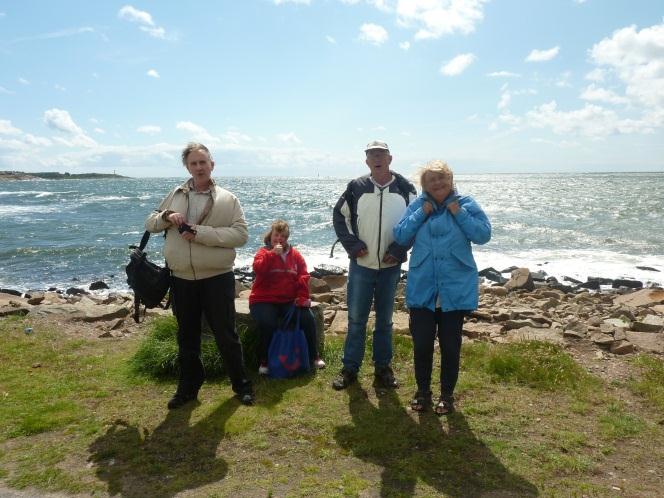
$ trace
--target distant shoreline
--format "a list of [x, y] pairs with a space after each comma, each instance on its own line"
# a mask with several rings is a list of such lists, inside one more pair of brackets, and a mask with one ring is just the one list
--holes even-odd
[[74, 179], [92, 179], [115, 178], [130, 178], [125, 176], [114, 174], [86, 173], [76, 174], [53, 172], [33, 172], [29, 173], [18, 171], [0, 171], [0, 181], [7, 180], [25, 180], [46, 179], [51, 180]]

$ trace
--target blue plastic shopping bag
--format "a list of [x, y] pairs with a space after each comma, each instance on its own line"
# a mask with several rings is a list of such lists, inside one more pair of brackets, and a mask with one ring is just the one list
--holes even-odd
[[268, 349], [268, 362], [269, 376], [275, 378], [288, 378], [299, 374], [308, 372], [310, 369], [308, 345], [303, 331], [300, 326], [300, 312], [298, 308], [293, 306], [286, 314], [280, 326], [274, 333]]

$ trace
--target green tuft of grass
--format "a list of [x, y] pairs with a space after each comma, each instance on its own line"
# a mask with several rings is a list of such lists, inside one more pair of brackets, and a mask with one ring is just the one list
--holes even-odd
[[15, 427], [7, 433], [10, 438], [21, 436], [27, 436], [49, 431], [65, 426], [74, 421], [78, 421], [80, 414], [80, 407], [74, 402], [67, 400], [60, 400], [42, 406], [37, 410], [22, 414]]
[[628, 382], [629, 388], [634, 392], [643, 397], [656, 407], [660, 412], [664, 412], [664, 360], [649, 355], [641, 354], [630, 360], [639, 370], [639, 377]]
[[515, 343], [496, 345], [491, 345], [484, 343], [476, 343], [464, 349], [463, 361], [466, 368], [476, 368], [482, 370], [495, 382], [513, 383], [547, 391], [575, 390], [592, 380], [585, 372], [560, 346], [538, 341], [524, 341]]
[[626, 412], [622, 404], [614, 402], [607, 406], [606, 413], [599, 418], [599, 426], [602, 434], [605, 438], [610, 440], [623, 439], [637, 435], [645, 428], [645, 423], [639, 418]]
[[[173, 316], [156, 318], [153, 322], [148, 333], [129, 362], [130, 369], [133, 373], [157, 379], [166, 379], [177, 377], [179, 372], [177, 336], [177, 321]], [[225, 373], [225, 368], [212, 335], [205, 331], [202, 336], [201, 347], [201, 358], [206, 374], [206, 378], [210, 379], [223, 377]], [[256, 351], [258, 343], [258, 338], [256, 332], [243, 324], [239, 324], [237, 328], [243, 349], [245, 361], [249, 369], [255, 369], [257, 365]]]

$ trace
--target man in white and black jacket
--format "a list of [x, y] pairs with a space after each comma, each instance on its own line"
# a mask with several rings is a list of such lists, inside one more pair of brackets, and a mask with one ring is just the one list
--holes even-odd
[[390, 365], [392, 358], [392, 318], [396, 286], [400, 277], [401, 264], [405, 261], [408, 247], [397, 244], [394, 239], [393, 228], [400, 220], [408, 204], [417, 197], [415, 187], [406, 178], [389, 170], [392, 159], [387, 143], [380, 141], [372, 141], [365, 147], [366, 163], [371, 173], [351, 181], [335, 206], [333, 213], [333, 221], [335, 232], [350, 258], [347, 291], [348, 319], [348, 332], [344, 343], [343, 368], [332, 384], [335, 389], [340, 390], [355, 382], [364, 356], [367, 320], [373, 302], [376, 318], [373, 340], [373, 357], [376, 381], [385, 387], [396, 389], [398, 385]]

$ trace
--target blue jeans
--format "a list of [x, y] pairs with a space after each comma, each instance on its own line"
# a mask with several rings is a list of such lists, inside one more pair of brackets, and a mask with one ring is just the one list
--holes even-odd
[[376, 314], [375, 328], [373, 336], [373, 361], [376, 368], [388, 366], [392, 359], [392, 319], [396, 288], [400, 275], [400, 265], [377, 270], [359, 266], [355, 260], [350, 260], [347, 290], [348, 322], [348, 330], [344, 346], [343, 366], [346, 370], [357, 372], [361, 366], [365, 350], [366, 333], [367, 323], [372, 303]]

